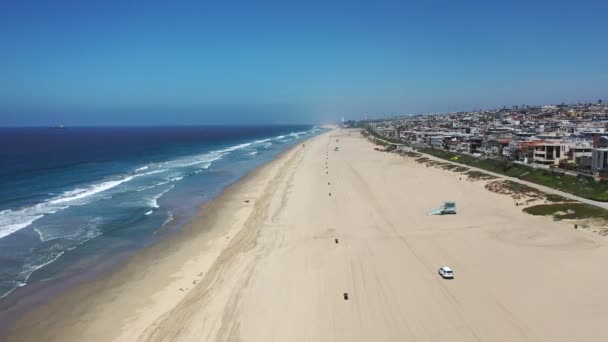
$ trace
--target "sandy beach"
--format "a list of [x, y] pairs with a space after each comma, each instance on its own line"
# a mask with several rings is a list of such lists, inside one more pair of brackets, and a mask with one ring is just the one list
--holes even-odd
[[[334, 129], [292, 148], [225, 191], [219, 198], [203, 206], [196, 218], [180, 232], [140, 252], [112, 274], [86, 284], [56, 298], [14, 322], [2, 341], [445, 341], [608, 341], [608, 331], [603, 327], [608, 320], [608, 276], [603, 272], [608, 255], [607, 238], [549, 218], [527, 215], [514, 205], [512, 198], [485, 190], [483, 182], [464, 181], [457, 173], [428, 167], [394, 154], [379, 152], [355, 130]], [[447, 200], [457, 201], [458, 215], [426, 216], [427, 212]], [[442, 280], [436, 270], [446, 264], [455, 270], [454, 280]]]

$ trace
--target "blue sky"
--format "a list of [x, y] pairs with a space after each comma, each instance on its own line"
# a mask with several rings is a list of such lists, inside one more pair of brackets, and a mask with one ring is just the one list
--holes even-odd
[[152, 2], [74, 1], [5, 1], [0, 2], [0, 125], [126, 125], [276, 123], [314, 123], [345, 118], [361, 118], [366, 112], [375, 116], [488, 108], [505, 105], [608, 100], [608, 1], [512, 1], [326, 2], [205, 1], [156, 4]]

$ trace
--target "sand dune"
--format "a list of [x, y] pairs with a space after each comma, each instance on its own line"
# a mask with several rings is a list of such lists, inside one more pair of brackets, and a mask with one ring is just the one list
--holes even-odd
[[[392, 154], [378, 152], [355, 131], [333, 130], [289, 151], [231, 188], [217, 200], [202, 208], [200, 216], [181, 233], [136, 255], [126, 266], [109, 277], [84, 286], [17, 321], [11, 332], [12, 340], [83, 341], [495, 341], [607, 341], [608, 335], [603, 323], [608, 320], [607, 276], [603, 270], [608, 251], [605, 238], [546, 218], [525, 215], [510, 197], [486, 191], [483, 184], [459, 180], [458, 174], [421, 165]], [[457, 201], [458, 215], [429, 216], [425, 214], [446, 199]], [[446, 264], [455, 270], [455, 280], [442, 280], [436, 270]]]

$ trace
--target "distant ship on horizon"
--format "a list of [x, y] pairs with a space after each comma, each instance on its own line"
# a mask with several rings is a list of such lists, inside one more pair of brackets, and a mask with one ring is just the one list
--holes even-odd
[[66, 127], [62, 124], [55, 126], [51, 126], [48, 128], [57, 129], [63, 129]]

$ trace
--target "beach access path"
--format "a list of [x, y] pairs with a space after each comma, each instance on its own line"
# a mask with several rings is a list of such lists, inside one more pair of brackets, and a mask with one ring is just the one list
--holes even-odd
[[[425, 166], [413, 160], [390, 153], [380, 153], [356, 130], [335, 129], [307, 141], [251, 175], [202, 210], [201, 216], [180, 235], [144, 252], [108, 280], [99, 281], [93, 291], [80, 290], [19, 321], [12, 333], [13, 340], [78, 341], [491, 341], [608, 341], [608, 307], [607, 274], [602, 271], [608, 258], [608, 245], [604, 237], [547, 218], [527, 215], [514, 205], [511, 197], [487, 191], [483, 182], [460, 181], [458, 173]], [[446, 200], [454, 200], [459, 207], [457, 215], [427, 216], [427, 212]], [[452, 266], [456, 275], [454, 280], [444, 280], [437, 273], [439, 266]]]
[[549, 194], [559, 195], [566, 198], [591, 205], [603, 208], [608, 210], [608, 202], [602, 202], [584, 198], [569, 193], [545, 186], [535, 183], [530, 182], [514, 177], [507, 176], [489, 171], [479, 168], [463, 164], [458, 163], [453, 161], [442, 159], [425, 153], [417, 152], [422, 154], [426, 157], [433, 160], [438, 161], [445, 162], [460, 166], [466, 167], [472, 170], [482, 172], [486, 174], [491, 175], [498, 178], [504, 179], [529, 186]]

